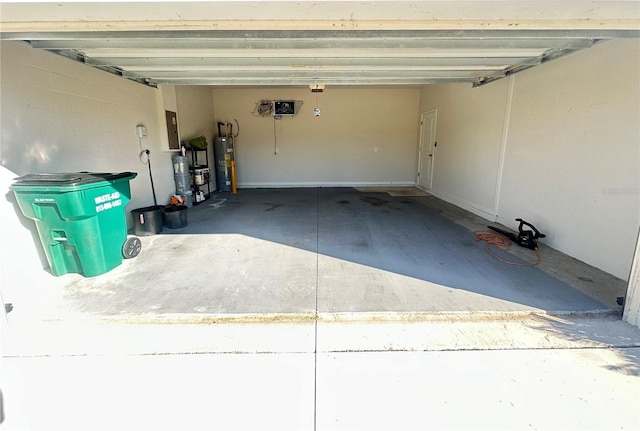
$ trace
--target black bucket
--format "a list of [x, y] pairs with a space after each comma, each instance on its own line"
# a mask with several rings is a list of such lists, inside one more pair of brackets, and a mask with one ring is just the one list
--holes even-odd
[[165, 221], [166, 226], [170, 229], [178, 229], [187, 226], [187, 206], [167, 206], [163, 210]]
[[153, 206], [135, 209], [131, 211], [133, 218], [135, 235], [140, 236], [147, 236], [156, 234], [162, 232], [163, 224], [162, 206], [157, 205]]

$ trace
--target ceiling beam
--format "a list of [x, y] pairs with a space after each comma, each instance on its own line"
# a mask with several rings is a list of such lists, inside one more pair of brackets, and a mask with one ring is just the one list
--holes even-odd
[[301, 68], [335, 69], [358, 68], [366, 67], [379, 69], [401, 67], [410, 69], [443, 67], [450, 68], [466, 68], [499, 67], [511, 64], [540, 64], [542, 56], [526, 57], [502, 57], [497, 55], [493, 57], [415, 58], [411, 57], [403, 58], [271, 58], [159, 58], [85, 58], [84, 63], [92, 65], [105, 65], [118, 66], [131, 71], [155, 70], [220, 69], [267, 69], [276, 67]]
[[117, 32], [194, 31], [198, 32], [219, 31], [269, 31], [275, 29], [282, 31], [381, 31], [385, 30], [396, 31], [414, 30], [419, 31], [427, 29], [433, 31], [548, 31], [559, 30], [588, 32], [593, 31], [623, 32], [640, 30], [639, 18], [630, 18], [631, 14], [621, 18], [592, 20], [583, 18], [573, 19], [530, 20], [517, 18], [508, 20], [456, 20], [369, 20], [365, 21], [345, 20], [308, 20], [300, 21], [278, 20], [235, 20], [227, 21], [216, 19], [204, 21], [196, 20], [191, 21], [149, 20], [134, 21], [130, 20], [106, 21], [32, 21], [14, 22], [2, 20], [0, 24], [0, 32], [14, 34], [37, 32], [59, 33], [80, 32]]
[[[281, 87], [298, 86], [308, 88], [310, 84], [316, 81], [311, 81], [307, 78], [284, 78], [278, 79], [248, 78], [215, 79], [213, 78], [178, 78], [174, 79], [158, 79], [148, 80], [147, 84], [156, 86], [159, 85], [197, 85], [212, 86], [235, 87], [250, 87], [254, 86], [265, 87]], [[458, 78], [440, 78], [436, 79], [424, 78], [406, 79], [381, 77], [379, 78], [370, 78], [328, 79], [322, 80], [322, 83], [328, 86], [401, 86], [419, 87], [424, 85], [450, 83], [466, 83], [475, 84], [478, 80], [475, 78], [468, 78], [464, 79]]]
[[546, 52], [548, 48], [490, 50], [481, 48], [475, 49], [471, 48], [439, 50], [423, 49], [362, 49], [346, 47], [339, 50], [333, 49], [315, 49], [305, 50], [285, 49], [263, 50], [235, 50], [231, 49], [219, 50], [204, 50], [200, 49], [180, 50], [132, 50], [89, 49], [78, 51], [87, 57], [98, 59], [103, 58], [154, 58], [158, 57], [187, 58], [214, 58], [291, 59], [352, 59], [389, 58], [393, 59], [406, 58], [487, 58], [514, 57], [526, 58], [538, 56]]
[[260, 71], [248, 70], [210, 71], [157, 71], [146, 72], [142, 75], [134, 72], [123, 71], [123, 76], [137, 78], [146, 77], [152, 81], [158, 80], [181, 79], [223, 79], [227, 80], [248, 78], [255, 78], [284, 79], [297, 78], [310, 80], [347, 79], [378, 78], [391, 79], [436, 79], [441, 78], [452, 79], [456, 78], [469, 79], [474, 79], [478, 77], [499, 77], [503, 76], [502, 70], [425, 70], [421, 71], [407, 70], [350, 70], [346, 71], [340, 70], [327, 70], [323, 71], [305, 70], [294, 70], [280, 71], [270, 70]]
[[428, 26], [410, 30], [403, 29], [343, 30], [284, 30], [277, 27], [267, 30], [197, 30], [161, 28], [154, 30], [122, 30], [106, 29], [98, 31], [91, 29], [83, 31], [62, 31], [52, 32], [41, 26], [29, 31], [12, 31], [7, 28], [7, 24], [0, 21], [0, 37], [9, 40], [50, 40], [62, 45], [66, 41], [71, 45], [62, 47], [74, 48], [76, 43], [82, 40], [93, 41], [97, 46], [116, 47], [120, 44], [127, 49], [132, 39], [138, 46], [155, 47], [161, 42], [168, 47], [180, 48], [182, 43], [201, 42], [203, 48], [217, 48], [219, 43], [227, 44], [229, 40], [255, 44], [255, 48], [263, 44], [265, 48], [271, 48], [274, 42], [280, 44], [290, 42], [300, 44], [308, 43], [312, 44], [325, 41], [338, 43], [345, 40], [366, 44], [373, 39], [380, 43], [412, 43], [419, 44], [427, 42], [447, 44], [447, 40], [485, 42], [494, 46], [501, 46], [507, 43], [516, 43], [520, 40], [528, 41], [537, 39], [561, 42], [570, 39], [601, 39], [627, 37], [638, 37], [640, 33], [640, 24], [632, 28], [618, 29], [601, 28], [597, 29], [585, 29], [560, 27], [531, 30], [516, 28], [495, 30], [487, 29], [433, 29]]
[[473, 28], [482, 29], [518, 27], [522, 29], [559, 28], [585, 28], [589, 29], [636, 28], [640, 10], [636, 1], [542, 1], [522, 0], [518, 1], [482, 0], [452, 1], [323, 1], [309, 0], [287, 1], [184, 1], [148, 2], [121, 0], [116, 7], [112, 2], [46, 1], [35, 3], [8, 2], [1, 5], [2, 22], [13, 28], [49, 27], [55, 30], [120, 30], [128, 28], [157, 30], [162, 28], [255, 29], [267, 28], [294, 29], [382, 29], [417, 28], [456, 29]]
[[[409, 37], [401, 33], [384, 35], [373, 33], [368, 37], [358, 36], [351, 38], [333, 32], [314, 38], [300, 37], [294, 32], [289, 37], [249, 38], [229, 37], [193, 38], [178, 34], [172, 37], [140, 38], [133, 35], [129, 38], [116, 37], [113, 33], [104, 34], [99, 38], [90, 38], [80, 34], [76, 39], [61, 38], [53, 40], [41, 34], [23, 35], [17, 40], [30, 40], [33, 47], [43, 49], [110, 50], [145, 50], [161, 52], [171, 50], [241, 50], [258, 52], [269, 49], [290, 50], [311, 50], [355, 48], [360, 49], [429, 49], [433, 50], [454, 48], [459, 49], [469, 48], [478, 49], [511, 49], [588, 48], [598, 39], [593, 34], [573, 37], [552, 32], [537, 33], [527, 38], [514, 33], [512, 37], [484, 37], [480, 35], [453, 37]], [[1, 38], [8, 38], [8, 34], [2, 34]]]

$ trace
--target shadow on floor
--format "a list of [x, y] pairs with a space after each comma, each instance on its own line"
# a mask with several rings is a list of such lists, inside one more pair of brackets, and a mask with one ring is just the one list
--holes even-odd
[[[237, 195], [219, 194], [200, 205], [190, 209], [188, 226], [175, 230], [166, 230], [154, 240], [157, 247], [170, 236], [175, 254], [198, 252], [190, 262], [203, 273], [190, 275], [203, 303], [227, 304], [218, 306], [189, 304], [188, 308], [198, 311], [235, 313], [250, 312], [473, 311], [507, 311], [590, 312], [608, 310], [606, 306], [535, 267], [520, 267], [505, 265], [487, 254], [483, 243], [476, 242], [472, 232], [420, 201], [423, 197], [390, 196], [384, 193], [361, 192], [351, 188], [315, 188], [311, 189], [242, 189]], [[250, 245], [254, 254], [250, 255], [240, 238], [267, 241]], [[209, 269], [220, 260], [228, 261], [230, 268]], [[287, 253], [272, 248], [279, 245], [287, 247]], [[184, 302], [188, 291], [183, 291], [178, 302]], [[505, 253], [507, 259], [518, 261], [518, 257]], [[308, 253], [294, 255], [290, 248]], [[179, 260], [175, 264], [183, 269], [186, 264]], [[184, 235], [186, 243], [175, 243]], [[204, 242], [204, 236], [217, 239]], [[167, 310], [166, 305], [157, 308]]]

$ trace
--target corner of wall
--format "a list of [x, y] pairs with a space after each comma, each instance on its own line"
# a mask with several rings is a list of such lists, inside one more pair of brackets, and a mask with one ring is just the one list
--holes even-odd
[[623, 315], [623, 320], [631, 324], [640, 328], [640, 230], [636, 244], [635, 252], [628, 284]]

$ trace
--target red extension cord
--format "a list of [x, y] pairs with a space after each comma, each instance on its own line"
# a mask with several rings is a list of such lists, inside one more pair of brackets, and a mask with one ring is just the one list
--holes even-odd
[[506, 264], [517, 266], [523, 266], [528, 267], [537, 265], [540, 261], [539, 249], [537, 246], [534, 250], [536, 253], [536, 261], [533, 263], [523, 263], [508, 261], [501, 258], [491, 252], [491, 245], [495, 246], [505, 251], [508, 251], [512, 243], [507, 237], [493, 232], [475, 232], [476, 241], [484, 241], [487, 243], [486, 248], [486, 252], [497, 260]]

